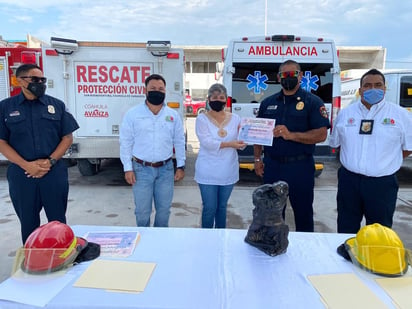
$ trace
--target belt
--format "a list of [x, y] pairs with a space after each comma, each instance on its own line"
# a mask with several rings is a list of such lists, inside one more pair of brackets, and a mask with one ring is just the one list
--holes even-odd
[[304, 160], [310, 157], [310, 155], [304, 154], [300, 155], [294, 156], [270, 156], [271, 159], [276, 161], [280, 163], [290, 163], [298, 161]]
[[376, 179], [388, 177], [392, 177], [396, 176], [396, 173], [382, 176], [369, 176], [353, 172], [349, 170], [342, 165], [341, 166], [342, 170], [346, 171], [348, 174], [359, 177], [360, 178], [371, 178]]
[[172, 159], [171, 157], [163, 161], [155, 162], [150, 162], [144, 161], [140, 159], [133, 156], [132, 159], [134, 161], [144, 166], [148, 166], [157, 168], [163, 166]]

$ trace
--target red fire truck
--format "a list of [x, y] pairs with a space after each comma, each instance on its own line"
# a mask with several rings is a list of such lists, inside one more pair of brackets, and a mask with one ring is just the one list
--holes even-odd
[[[15, 74], [16, 68], [23, 64], [36, 64], [42, 67], [42, 63], [41, 48], [29, 48], [18, 44], [14, 45], [8, 46], [0, 46], [0, 101], [11, 96], [17, 95], [21, 91], [17, 83]], [[6, 160], [6, 158], [0, 153], [0, 160]]]
[[22, 64], [36, 64], [42, 67], [42, 63], [41, 48], [30, 48], [20, 45], [11, 45], [13, 46], [0, 47], [0, 100], [17, 94], [21, 91], [16, 82], [15, 72], [16, 68]]

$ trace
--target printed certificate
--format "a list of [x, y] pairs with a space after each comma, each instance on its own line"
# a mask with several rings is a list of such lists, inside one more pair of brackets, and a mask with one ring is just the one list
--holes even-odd
[[275, 119], [257, 118], [246, 118], [241, 118], [241, 124], [240, 126], [238, 140], [244, 141], [247, 144], [252, 144], [261, 145], [272, 146], [273, 140], [273, 131], [275, 124]]
[[140, 233], [137, 231], [114, 231], [112, 232], [89, 232], [85, 238], [89, 241], [100, 244], [101, 248], [101, 256], [121, 257], [125, 257], [130, 256], [133, 252], [137, 244], [140, 239]]

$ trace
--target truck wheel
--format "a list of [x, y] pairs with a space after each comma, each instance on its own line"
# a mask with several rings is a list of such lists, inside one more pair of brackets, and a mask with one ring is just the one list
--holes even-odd
[[204, 113], [206, 111], [205, 108], [199, 108], [197, 112], [198, 115]]
[[80, 172], [82, 176], [92, 176], [98, 173], [100, 169], [100, 162], [96, 164], [91, 163], [88, 159], [80, 159], [77, 161], [77, 165]]
[[73, 159], [66, 158], [62, 159], [65, 164], [68, 168], [76, 165], [77, 163], [78, 162], [74, 159]]
[[315, 177], [319, 177], [322, 173], [323, 172], [324, 164], [320, 162], [315, 162]]

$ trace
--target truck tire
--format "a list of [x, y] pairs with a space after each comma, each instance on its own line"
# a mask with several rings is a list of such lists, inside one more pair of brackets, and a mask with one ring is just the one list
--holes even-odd
[[205, 112], [207, 110], [204, 108], [199, 108], [197, 111], [197, 115], [199, 115]]
[[91, 176], [95, 175], [99, 172], [100, 168], [100, 162], [96, 164], [91, 163], [88, 159], [80, 159], [77, 161], [77, 165], [80, 172], [82, 176]]

